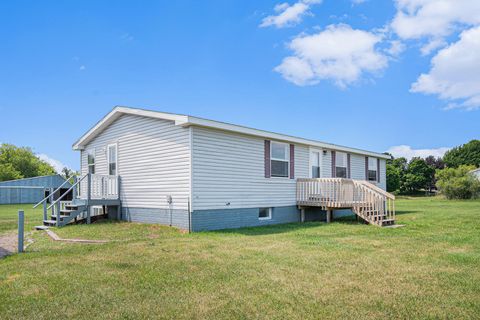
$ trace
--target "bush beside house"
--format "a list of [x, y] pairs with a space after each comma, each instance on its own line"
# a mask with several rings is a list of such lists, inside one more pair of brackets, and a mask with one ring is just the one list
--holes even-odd
[[470, 199], [480, 197], [480, 181], [470, 172], [476, 167], [472, 166], [460, 166], [457, 168], [446, 168], [446, 169], [437, 171], [437, 186], [441, 192], [441, 193], [445, 195], [447, 199]]

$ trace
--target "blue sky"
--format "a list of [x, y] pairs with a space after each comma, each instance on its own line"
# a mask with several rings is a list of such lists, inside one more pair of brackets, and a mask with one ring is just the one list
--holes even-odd
[[[2, 42], [0, 53], [0, 141], [33, 148], [36, 153], [45, 155], [75, 169], [79, 167], [79, 156], [71, 150], [71, 144], [116, 105], [120, 105], [187, 114], [377, 151], [393, 150], [399, 155], [441, 154], [446, 149], [479, 137], [480, 127], [480, 7], [474, 1], [462, 0], [421, 1], [417, 0], [339, 0], [239, 1], [227, 0], [205, 1], [26, 1], [0, 1], [0, 38]], [[440, 8], [445, 13], [439, 17], [434, 14]]]

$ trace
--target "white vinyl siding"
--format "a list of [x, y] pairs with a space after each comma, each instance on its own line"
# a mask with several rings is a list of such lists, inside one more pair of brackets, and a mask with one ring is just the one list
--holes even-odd
[[[366, 156], [358, 154], [350, 154], [350, 165], [351, 179], [360, 180], [366, 180], [365, 163]], [[331, 159], [331, 151], [327, 151], [327, 154], [322, 156], [322, 177], [325, 178], [331, 177], [332, 168]], [[380, 184], [374, 181], [370, 182], [378, 185], [377, 186], [385, 190], [386, 190], [386, 162], [384, 159], [380, 159], [380, 167], [379, 171], [380, 175]]]
[[[107, 146], [117, 143], [117, 173], [121, 178], [121, 198], [123, 206], [133, 208], [188, 209], [190, 193], [192, 197], [191, 210], [199, 210], [239, 208], [266, 208], [296, 205], [296, 179], [275, 178], [265, 179], [265, 139], [221, 130], [198, 127], [185, 128], [175, 125], [173, 121], [150, 118], [134, 115], [123, 115], [111, 124], [85, 147], [81, 154], [81, 175], [88, 173], [87, 150], [95, 150], [95, 169], [97, 174], [105, 175], [109, 174], [107, 154]], [[295, 178], [309, 178], [311, 173], [310, 146], [295, 144]], [[365, 180], [365, 155], [351, 154], [351, 175], [353, 179]], [[321, 177], [331, 177], [332, 167], [331, 150], [321, 151]], [[385, 160], [381, 159], [379, 171], [381, 176], [379, 187], [386, 189]], [[168, 195], [172, 196], [173, 206], [169, 207], [167, 201]]]
[[351, 167], [351, 178], [355, 180], [364, 180], [366, 179], [365, 166], [365, 156], [361, 155], [353, 154], [351, 154], [351, 161], [350, 159]]
[[[265, 139], [217, 130], [197, 127], [193, 127], [193, 210], [199, 210], [214, 209], [276, 207], [296, 205], [296, 180], [281, 178], [265, 178]], [[309, 178], [309, 150], [308, 146], [295, 145], [295, 178]]]
[[[109, 174], [107, 158], [108, 146], [117, 143], [117, 173], [121, 178], [121, 198], [123, 207], [178, 209], [187, 210], [190, 193], [190, 129], [176, 126], [173, 121], [156, 119], [133, 115], [123, 115], [108, 127], [86, 146], [86, 150], [94, 149], [96, 157], [96, 173], [104, 175]], [[86, 151], [82, 151], [82, 175], [88, 172]], [[167, 200], [167, 196], [172, 196], [173, 204], [170, 208]]]

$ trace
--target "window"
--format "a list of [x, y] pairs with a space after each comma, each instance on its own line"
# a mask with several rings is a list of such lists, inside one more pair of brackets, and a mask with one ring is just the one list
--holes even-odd
[[113, 144], [108, 146], [108, 159], [109, 171], [109, 175], [117, 175], [117, 145], [115, 144]]
[[259, 220], [270, 220], [272, 217], [272, 208], [261, 208], [259, 211]]
[[290, 154], [289, 145], [284, 143], [272, 142], [271, 145], [271, 177], [289, 177], [289, 160]]
[[377, 165], [377, 160], [376, 158], [368, 157], [368, 181], [377, 181], [377, 174], [378, 170]]
[[336, 155], [335, 162], [335, 169], [336, 177], [339, 178], [347, 178], [347, 153], [337, 152], [334, 154]]
[[311, 154], [311, 177], [314, 178], [320, 178], [320, 161], [321, 157], [320, 156], [320, 152], [314, 151], [312, 151]]
[[87, 151], [87, 155], [88, 161], [87, 159], [88, 167], [88, 173], [93, 174], [95, 174], [95, 150], [93, 149]]

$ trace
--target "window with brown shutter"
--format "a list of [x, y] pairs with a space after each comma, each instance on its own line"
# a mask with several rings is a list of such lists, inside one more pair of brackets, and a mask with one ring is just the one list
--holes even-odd
[[290, 178], [290, 145], [285, 143], [276, 142], [272, 141], [270, 144], [270, 177], [275, 177]]
[[335, 152], [335, 176], [333, 177], [342, 178], [347, 178], [348, 164], [348, 157], [346, 153], [340, 152]]
[[378, 180], [378, 171], [379, 173], [378, 167], [378, 163], [377, 158], [367, 157], [368, 161], [367, 165], [368, 167], [367, 176], [367, 180], [373, 182], [377, 182]]

